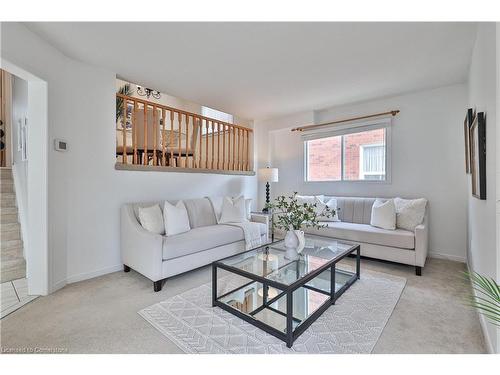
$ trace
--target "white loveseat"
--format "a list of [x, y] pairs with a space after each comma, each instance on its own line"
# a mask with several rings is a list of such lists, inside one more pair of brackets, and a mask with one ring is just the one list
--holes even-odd
[[[121, 211], [121, 254], [125, 273], [131, 268], [153, 281], [155, 291], [161, 290], [163, 280], [170, 277], [208, 264], [219, 259], [244, 251], [245, 245], [243, 230], [235, 226], [218, 223], [212, 202], [207, 198], [196, 199], [184, 200], [189, 219], [191, 230], [177, 235], [167, 236], [156, 234], [149, 232], [142, 227], [138, 219], [138, 208], [159, 204], [162, 209], [165, 202], [132, 203], [123, 205]], [[268, 227], [263, 221], [266, 217], [251, 215], [251, 221], [260, 222], [261, 239], [264, 243], [268, 238]], [[174, 204], [177, 202], [169, 201]]]
[[323, 222], [328, 226], [320, 229], [306, 228], [306, 233], [315, 234], [360, 243], [362, 256], [396, 262], [415, 266], [416, 274], [420, 276], [426, 261], [428, 250], [428, 203], [423, 222], [415, 228], [415, 232], [402, 229], [390, 230], [381, 229], [370, 225], [371, 211], [375, 198], [348, 197], [333, 197], [325, 196], [325, 202], [332, 198], [337, 198], [339, 222]]

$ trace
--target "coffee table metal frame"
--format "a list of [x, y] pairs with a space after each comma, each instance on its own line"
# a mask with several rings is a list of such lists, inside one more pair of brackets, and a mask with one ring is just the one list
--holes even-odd
[[[224, 258], [212, 263], [212, 307], [219, 307], [285, 342], [287, 347], [291, 348], [295, 340], [315, 321], [353, 284], [360, 278], [360, 244], [354, 244], [348, 249], [308, 274], [288, 285], [243, 270], [223, 263], [224, 260], [262, 248], [268, 250], [272, 243]], [[258, 308], [247, 314], [220, 301], [220, 299], [254, 282], [263, 283], [263, 304]], [[320, 307], [304, 320], [293, 331], [293, 321], [298, 319], [293, 317], [293, 292], [301, 287], [330, 296]], [[251, 280], [250, 282], [240, 286], [220, 296], [217, 296], [217, 268], [228, 271]], [[335, 278], [336, 272], [344, 272], [336, 268], [336, 263], [355, 252], [356, 262], [356, 271], [352, 276], [339, 290], [335, 292]], [[257, 313], [266, 308], [286, 317], [286, 333], [252, 317]], [[306, 284], [330, 268], [330, 292], [325, 291]], [[286, 313], [273, 308], [271, 305], [286, 294]], [[273, 287], [282, 291], [278, 295], [268, 300], [267, 295], [268, 287]]]

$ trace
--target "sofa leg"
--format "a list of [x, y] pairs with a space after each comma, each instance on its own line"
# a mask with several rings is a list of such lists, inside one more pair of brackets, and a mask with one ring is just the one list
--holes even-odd
[[130, 272], [130, 267], [126, 265], [123, 265], [124, 271], [125, 272]]
[[161, 291], [162, 287], [162, 284], [163, 280], [159, 280], [154, 282], [153, 283], [154, 292], [158, 292]]
[[416, 266], [415, 269], [415, 273], [417, 276], [421, 276], [422, 274], [422, 267], [418, 266]]

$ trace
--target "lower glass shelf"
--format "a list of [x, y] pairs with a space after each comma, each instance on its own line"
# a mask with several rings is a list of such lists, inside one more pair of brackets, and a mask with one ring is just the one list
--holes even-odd
[[[229, 294], [218, 299], [219, 302], [223, 303], [232, 308], [281, 332], [286, 333], [286, 319], [287, 297], [282, 291], [272, 287], [268, 287], [267, 296], [267, 301], [271, 301], [281, 294], [283, 295], [270, 304], [264, 304], [264, 295], [263, 284], [258, 282], [253, 282], [238, 289]], [[293, 330], [303, 322], [325, 303], [330, 303], [330, 271], [326, 271], [314, 279], [305, 287], [301, 287], [293, 292]], [[336, 273], [336, 291], [340, 290], [350, 279], [354, 273], [346, 273], [340, 271]]]

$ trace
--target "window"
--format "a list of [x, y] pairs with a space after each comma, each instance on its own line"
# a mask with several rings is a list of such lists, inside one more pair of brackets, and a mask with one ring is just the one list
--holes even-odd
[[[344, 134], [324, 137], [311, 139], [305, 141], [305, 155], [306, 181], [364, 181], [368, 180], [387, 181], [386, 168], [388, 162], [387, 157], [387, 133], [388, 129], [386, 125], [375, 127], [367, 127], [371, 130], [350, 129], [344, 130]], [[308, 137], [315, 138], [314, 134]]]

